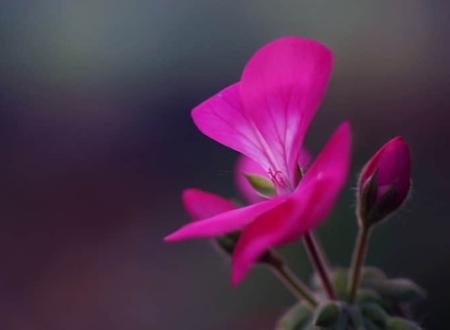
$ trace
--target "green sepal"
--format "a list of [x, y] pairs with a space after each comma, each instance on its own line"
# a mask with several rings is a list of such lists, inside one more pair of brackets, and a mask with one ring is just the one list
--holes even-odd
[[397, 200], [396, 202], [398, 192], [396, 187], [392, 185], [383, 195], [379, 197], [375, 204], [369, 209], [365, 219], [369, 226], [380, 222], [385, 219], [399, 207]]
[[219, 249], [225, 252], [226, 254], [231, 255], [233, 252], [238, 240], [240, 236], [240, 232], [234, 232], [218, 237], [214, 239], [215, 242]]
[[269, 180], [263, 177], [255, 175], [245, 175], [245, 176], [249, 183], [253, 188], [257, 192], [261, 195], [265, 197], [270, 197], [275, 195], [276, 193], [276, 189], [272, 182]]
[[336, 324], [339, 319], [340, 314], [342, 310], [338, 304], [334, 302], [328, 302], [318, 307], [314, 319], [313, 324], [321, 328], [328, 328], [332, 327]]
[[378, 196], [378, 186], [376, 180], [376, 171], [366, 182], [363, 186], [361, 191], [358, 193], [357, 212], [359, 224], [360, 226], [369, 227], [384, 220], [401, 206], [398, 200], [398, 192], [396, 187], [392, 184], [389, 188], [382, 196]]
[[312, 317], [312, 312], [310, 308], [300, 303], [298, 303], [288, 310], [279, 320], [276, 325], [275, 330], [299, 330], [304, 328], [310, 321]]
[[386, 330], [421, 330], [422, 328], [415, 323], [405, 319], [397, 317], [388, 318]]
[[373, 173], [372, 175], [362, 187], [362, 191], [360, 191], [358, 195], [357, 212], [359, 224], [362, 228], [362, 226], [371, 225], [368, 223], [368, 214], [369, 214], [373, 204], [376, 200], [377, 192], [376, 173]]

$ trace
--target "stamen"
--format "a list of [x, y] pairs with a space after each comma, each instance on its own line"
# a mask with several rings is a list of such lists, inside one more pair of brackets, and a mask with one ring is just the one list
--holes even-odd
[[269, 176], [274, 185], [281, 188], [287, 188], [288, 186], [287, 182], [282, 172], [278, 170], [275, 170], [275, 171], [271, 168], [269, 168], [268, 173]]

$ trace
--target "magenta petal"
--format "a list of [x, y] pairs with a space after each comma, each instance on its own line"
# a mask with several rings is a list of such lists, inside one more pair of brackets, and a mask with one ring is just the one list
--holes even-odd
[[230, 201], [218, 195], [200, 190], [198, 189], [193, 188], [189, 189], [185, 189], [182, 194], [183, 205], [193, 221], [201, 220], [236, 208], [236, 206]]
[[272, 170], [278, 170], [288, 176], [289, 181], [293, 182], [299, 151], [310, 123], [315, 114], [326, 89], [332, 67], [332, 54], [326, 47], [315, 41], [293, 37], [283, 37], [268, 44], [256, 52], [246, 66], [241, 79], [241, 95], [247, 117], [253, 122], [263, 138], [264, 143], [270, 151], [269, 157], [271, 162]]
[[393, 186], [397, 189], [397, 203], [400, 205], [407, 196], [410, 188], [411, 162], [410, 151], [408, 146], [405, 142], [402, 137], [395, 137], [382, 146], [368, 162], [363, 169], [359, 181], [359, 190], [362, 191], [363, 187], [362, 187], [372, 175], [376, 173], [376, 180], [378, 192], [378, 195], [382, 195]]
[[243, 230], [233, 254], [232, 284], [236, 285], [243, 279], [250, 269], [253, 264], [257, 262], [267, 250], [297, 240], [307, 232], [312, 229], [318, 216], [322, 216], [321, 208], [325, 206], [329, 210], [330, 208], [323, 203], [323, 197], [332, 181], [324, 177], [317, 180], [314, 185], [309, 185], [304, 191], [304, 196], [300, 199], [294, 197], [289, 199], [284, 203], [263, 214]]
[[[326, 187], [320, 193], [318, 198], [314, 202], [314, 209], [308, 222], [309, 230], [315, 227], [328, 216], [337, 198], [340, 191], [343, 187], [347, 178], [350, 164], [351, 146], [351, 135], [349, 123], [343, 123], [338, 127], [334, 133], [308, 170], [294, 193], [294, 197], [300, 201], [304, 196], [308, 194], [310, 189], [319, 182], [326, 182]], [[317, 187], [313, 189], [317, 192]]]
[[233, 266], [232, 283], [235, 285], [241, 281], [251, 267], [268, 249], [297, 240], [308, 231], [320, 224], [330, 212], [344, 183], [348, 173], [351, 143], [349, 124], [344, 123], [336, 131], [310, 168], [294, 193], [283, 203], [263, 214], [246, 227], [242, 233], [233, 254]]
[[324, 175], [332, 177], [339, 185], [343, 185], [347, 177], [349, 167], [351, 147], [351, 135], [349, 123], [344, 122], [337, 128], [324, 147], [311, 165], [297, 188], [297, 191], [301, 186], [309, 184], [311, 180], [314, 180]]
[[243, 279], [253, 265], [267, 250], [275, 245], [279, 238], [280, 227], [284, 229], [283, 223], [290, 222], [289, 219], [295, 206], [293, 200], [287, 199], [285, 202], [265, 213], [259, 217], [243, 231], [233, 253], [232, 260], [232, 285], [235, 286]]
[[284, 197], [280, 197], [265, 201], [245, 207], [239, 208], [222, 213], [206, 219], [190, 223], [182, 227], [173, 233], [165, 237], [165, 241], [174, 241], [198, 238], [207, 238], [216, 237], [231, 232], [241, 230], [260, 215], [281, 203], [287, 198]]
[[241, 102], [239, 82], [230, 86], [203, 102], [192, 111], [192, 117], [194, 122], [201, 132], [216, 141], [241, 153], [259, 162], [262, 166], [267, 165], [269, 161], [265, 150], [257, 133], [248, 119]]
[[236, 163], [235, 172], [235, 179], [236, 185], [239, 191], [246, 200], [250, 203], [255, 203], [261, 201], [266, 199], [258, 194], [248, 181], [245, 175], [255, 175], [264, 177], [270, 180], [270, 179], [264, 169], [251, 159], [245, 156], [241, 156]]
[[321, 199], [332, 180], [322, 178], [317, 180], [314, 184], [307, 186], [301, 199], [293, 196], [284, 203], [255, 219], [242, 233], [233, 254], [233, 263], [232, 284], [237, 285], [245, 276], [255, 262], [269, 249], [297, 240], [308, 231], [313, 228], [311, 226], [317, 216], [317, 210], [323, 206]]

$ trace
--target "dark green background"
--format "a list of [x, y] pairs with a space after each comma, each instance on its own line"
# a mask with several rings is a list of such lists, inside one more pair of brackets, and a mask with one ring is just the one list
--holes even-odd
[[[316, 38], [329, 46], [335, 54], [335, 68], [329, 90], [307, 138], [307, 146], [316, 154], [338, 123], [347, 118], [352, 123], [354, 138], [353, 167], [349, 182], [332, 217], [320, 229], [320, 238], [334, 265], [348, 265], [356, 228], [353, 212], [353, 189], [358, 170], [376, 149], [393, 136], [402, 134], [412, 147], [414, 188], [405, 210], [375, 232], [368, 257], [369, 263], [383, 268], [392, 276], [409, 276], [429, 290], [429, 299], [419, 306], [421, 322], [429, 329], [447, 329], [450, 268], [449, 176], [450, 42], [449, 1], [319, 1], [211, 1], [154, 0], [109, 1], [3, 0], [0, 7], [0, 328], [8, 330], [107, 330], [191, 329], [200, 330], [270, 330], [278, 314], [295, 301], [268, 271], [254, 270], [241, 286], [231, 290], [228, 261], [220, 259], [205, 240], [170, 245], [162, 244], [162, 237], [188, 220], [178, 198], [183, 187], [196, 186], [229, 196], [235, 196], [232, 171], [236, 154], [200, 135], [189, 118], [190, 110], [199, 102], [239, 78], [242, 67], [254, 51], [267, 42], [284, 34]], [[304, 279], [311, 272], [299, 243], [282, 250]]]

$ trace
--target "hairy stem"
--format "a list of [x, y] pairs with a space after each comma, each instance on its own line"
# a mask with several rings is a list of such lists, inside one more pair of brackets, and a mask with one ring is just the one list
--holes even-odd
[[264, 258], [264, 262], [271, 267], [271, 268], [284, 285], [296, 296], [303, 299], [312, 307], [316, 307], [318, 303], [314, 296], [309, 289], [292, 271], [282, 258], [272, 251], [269, 251]]
[[351, 269], [350, 288], [349, 286], [350, 294], [350, 303], [353, 303], [356, 297], [356, 295], [360, 282], [362, 266], [364, 262], [367, 251], [367, 245], [370, 234], [370, 227], [362, 225], [359, 231], [353, 254], [353, 257]]
[[319, 246], [317, 241], [312, 232], [307, 232], [304, 237], [304, 243], [309, 257], [312, 264], [322, 283], [324, 289], [329, 299], [334, 300], [336, 299], [335, 291], [330, 279], [329, 274], [329, 270], [323, 254]]

